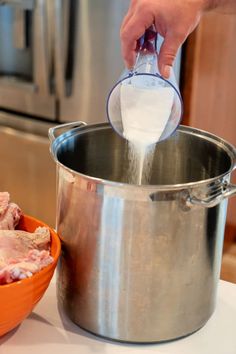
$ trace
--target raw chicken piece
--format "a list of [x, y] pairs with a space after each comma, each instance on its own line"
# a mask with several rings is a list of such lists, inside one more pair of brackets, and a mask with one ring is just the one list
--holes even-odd
[[22, 214], [21, 210], [18, 205], [15, 204], [10, 202], [10, 196], [8, 192], [0, 192], [0, 230], [14, 230], [18, 223]]
[[19, 230], [0, 230], [0, 284], [10, 283], [15, 280], [23, 279], [31, 276], [49, 264], [52, 263], [53, 259], [50, 255], [50, 232], [48, 228], [44, 227], [38, 227], [34, 233], [31, 233]]
[[5, 212], [10, 202], [10, 196], [8, 192], [0, 192], [0, 216], [2, 216]]

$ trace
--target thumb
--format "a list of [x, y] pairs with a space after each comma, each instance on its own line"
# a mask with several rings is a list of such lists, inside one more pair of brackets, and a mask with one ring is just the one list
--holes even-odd
[[158, 64], [159, 70], [161, 74], [164, 78], [169, 78], [170, 74], [170, 70], [173, 65], [177, 52], [183, 41], [182, 41], [178, 38], [172, 35], [167, 34], [161, 46], [158, 59]]

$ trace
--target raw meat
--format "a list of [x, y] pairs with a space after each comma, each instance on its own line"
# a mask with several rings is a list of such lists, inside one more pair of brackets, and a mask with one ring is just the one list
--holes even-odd
[[8, 192], [0, 192], [0, 230], [14, 230], [18, 223], [22, 214], [21, 210], [17, 204], [10, 202], [10, 196]]
[[0, 284], [10, 283], [13, 281], [23, 279], [31, 276], [52, 262], [54, 260], [50, 255], [50, 232], [48, 228], [44, 227], [38, 227], [34, 233], [18, 230], [0, 230]]
[[10, 196], [8, 192], [0, 192], [0, 216], [2, 216], [5, 212], [7, 208], [10, 201]]

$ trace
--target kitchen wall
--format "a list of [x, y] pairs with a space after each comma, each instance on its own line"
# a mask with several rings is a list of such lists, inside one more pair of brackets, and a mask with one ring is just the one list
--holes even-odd
[[[185, 110], [183, 123], [195, 127], [211, 132], [227, 140], [236, 147], [236, 92], [235, 88], [236, 80], [236, 48], [235, 44], [236, 24], [236, 16], [213, 13], [209, 13], [204, 17], [196, 31], [189, 38], [184, 47], [183, 55], [181, 88], [184, 100], [184, 110]], [[229, 199], [227, 222], [225, 238], [225, 252], [230, 252], [232, 245], [236, 240], [236, 197]], [[236, 175], [234, 172], [232, 181], [236, 182]], [[236, 273], [236, 257], [234, 268]]]

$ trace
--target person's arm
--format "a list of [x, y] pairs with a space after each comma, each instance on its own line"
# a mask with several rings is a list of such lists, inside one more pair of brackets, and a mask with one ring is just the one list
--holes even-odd
[[218, 9], [225, 12], [236, 12], [236, 0], [160, 0], [131, 0], [130, 7], [121, 27], [121, 42], [122, 52], [125, 63], [128, 68], [132, 68], [135, 61], [137, 41], [153, 23], [157, 31], [164, 39], [159, 55], [159, 69], [161, 74], [168, 79], [170, 68], [173, 64], [176, 55], [179, 48], [188, 36], [197, 26], [204, 12], [214, 9]]

